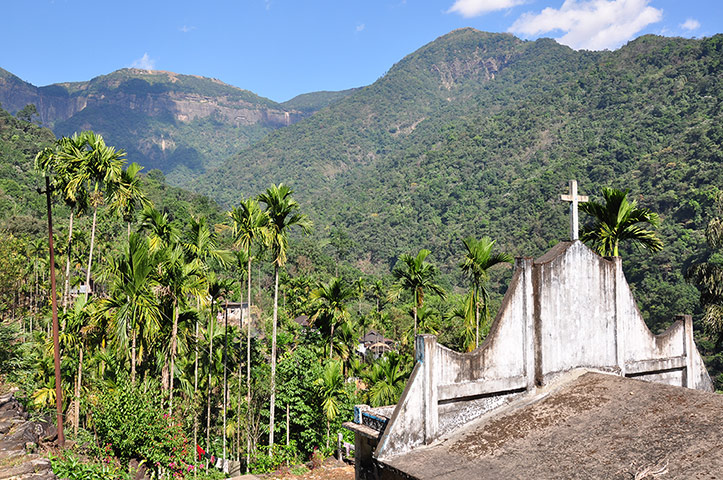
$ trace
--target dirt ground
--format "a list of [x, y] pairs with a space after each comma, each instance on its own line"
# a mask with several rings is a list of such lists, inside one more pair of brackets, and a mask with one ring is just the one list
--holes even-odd
[[301, 475], [295, 475], [288, 473], [281, 473], [262, 475], [257, 476], [261, 479], [268, 480], [354, 480], [354, 466], [341, 462], [336, 461], [332, 459], [327, 459], [322, 466]]

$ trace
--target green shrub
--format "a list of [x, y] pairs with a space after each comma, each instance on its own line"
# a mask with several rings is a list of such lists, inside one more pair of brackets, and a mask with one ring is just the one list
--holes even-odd
[[151, 388], [144, 392], [141, 387], [135, 386], [126, 381], [122, 381], [118, 389], [101, 395], [97, 404], [94, 408], [93, 416], [100, 444], [109, 445], [115, 455], [125, 464], [132, 458], [145, 460], [147, 467], [157, 472], [163, 469], [168, 470], [181, 477], [193, 469], [189, 464], [192, 458], [191, 448], [178, 420], [163, 413], [162, 396], [157, 386]]
[[81, 462], [79, 458], [72, 452], [65, 452], [57, 456], [50, 456], [53, 472], [59, 479], [86, 480], [131, 480], [133, 477], [121, 468], [106, 461]]
[[283, 466], [291, 466], [299, 463], [299, 451], [297, 448], [296, 443], [292, 441], [289, 446], [278, 444], [273, 445], [272, 455], [269, 455], [268, 446], [259, 447], [256, 453], [256, 457], [250, 462], [250, 471], [255, 474], [274, 472]]

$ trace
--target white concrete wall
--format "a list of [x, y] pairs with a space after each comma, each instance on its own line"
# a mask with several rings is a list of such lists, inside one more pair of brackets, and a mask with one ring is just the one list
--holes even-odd
[[517, 258], [514, 274], [500, 310], [485, 341], [476, 351], [462, 354], [437, 344], [435, 336], [419, 335], [415, 342], [417, 365], [375, 451], [375, 457], [382, 460], [435, 440], [456, 428], [575, 369], [581, 368], [630, 376], [645, 380], [712, 391], [712, 384], [693, 341], [692, 320], [687, 316], [674, 324], [668, 331], [658, 336], [653, 335], [644, 323], [623, 273], [620, 258], [603, 259], [579, 241], [561, 243], [537, 260]]

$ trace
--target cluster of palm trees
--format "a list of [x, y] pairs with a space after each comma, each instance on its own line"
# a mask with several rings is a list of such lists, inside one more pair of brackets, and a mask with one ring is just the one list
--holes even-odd
[[[81, 423], [80, 409], [88, 383], [83, 382], [84, 372], [102, 387], [120, 370], [128, 371], [131, 384], [143, 384], [150, 378], [161, 377], [169, 414], [192, 407], [194, 443], [199, 433], [197, 401], [206, 381], [206, 447], [210, 447], [213, 384], [219, 369], [223, 374], [223, 449], [226, 457], [227, 410], [230, 400], [228, 385], [228, 361], [238, 365], [238, 398], [236, 402], [237, 456], [241, 455], [242, 406], [246, 414], [246, 460], [250, 462], [255, 440], [251, 434], [252, 376], [252, 314], [261, 311], [252, 305], [252, 266], [265, 255], [273, 269], [273, 308], [268, 361], [270, 368], [268, 445], [275, 445], [277, 342], [279, 323], [280, 274], [286, 267], [290, 233], [296, 228], [307, 234], [312, 224], [293, 197], [293, 190], [284, 184], [272, 186], [256, 197], [245, 199], [229, 211], [231, 246], [222, 248], [217, 237], [223, 226], [211, 227], [205, 219], [192, 219], [184, 230], [165, 213], [154, 209], [142, 191], [139, 165], [125, 165], [124, 153], [106, 145], [100, 135], [85, 132], [62, 139], [36, 156], [36, 167], [52, 177], [54, 190], [70, 210], [63, 292], [64, 329], [61, 343], [65, 353], [76, 359], [72, 385], [72, 418], [76, 430]], [[411, 299], [412, 334], [436, 331], [432, 319], [440, 315], [424, 303], [430, 294], [444, 301], [446, 293], [437, 280], [438, 270], [427, 261], [430, 251], [422, 249], [415, 255], [403, 254], [392, 272], [395, 281], [388, 292], [380, 279], [368, 284], [362, 277], [349, 284], [337, 276], [326, 282], [317, 281], [309, 293], [310, 322], [323, 339], [323, 357], [328, 360], [317, 384], [321, 409], [327, 418], [327, 441], [331, 422], [340, 413], [340, 394], [347, 377], [363, 378], [368, 388], [365, 399], [375, 406], [393, 403], [401, 392], [410, 370], [410, 352], [391, 353], [365, 368], [354, 353], [359, 333], [364, 334], [372, 317], [381, 317], [382, 303], [395, 301], [405, 294]], [[464, 256], [459, 266], [471, 285], [462, 305], [448, 314], [447, 318], [460, 317], [464, 324], [463, 347], [469, 351], [478, 348], [490, 324], [490, 268], [513, 261], [509, 253], [495, 252], [495, 242], [488, 237], [463, 239]], [[626, 200], [626, 192], [604, 189], [605, 206], [589, 202], [581, 208], [599, 221], [583, 228], [582, 237], [604, 255], [619, 255], [619, 241], [636, 240], [653, 251], [663, 246], [655, 234], [639, 225], [643, 223], [657, 224], [657, 216]], [[99, 207], [103, 206], [126, 225], [125, 240], [116, 255], [106, 258], [94, 281], [93, 256]], [[74, 216], [93, 211], [83, 296], [72, 302], [71, 291]], [[223, 339], [216, 325], [220, 305], [233, 297], [242, 297], [244, 279], [249, 320], [246, 324], [244, 362], [242, 330], [231, 332], [233, 349], [226, 348], [228, 328], [223, 329]], [[368, 290], [376, 300], [375, 314], [363, 315], [362, 302]], [[33, 395], [38, 403], [51, 402], [54, 394], [50, 387], [41, 387]], [[356, 316], [351, 313], [348, 304], [358, 300]], [[243, 389], [242, 367], [245, 363], [246, 379]], [[357, 326], [350, 320], [358, 316]], [[136, 231], [131, 224], [138, 219]]]

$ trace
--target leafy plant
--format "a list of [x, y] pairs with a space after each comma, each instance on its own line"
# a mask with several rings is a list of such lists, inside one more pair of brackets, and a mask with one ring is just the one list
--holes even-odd
[[67, 451], [57, 455], [50, 455], [53, 472], [59, 479], [80, 480], [131, 480], [133, 476], [118, 466], [105, 461], [90, 461], [84, 462], [79, 459], [76, 454]]

